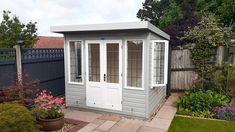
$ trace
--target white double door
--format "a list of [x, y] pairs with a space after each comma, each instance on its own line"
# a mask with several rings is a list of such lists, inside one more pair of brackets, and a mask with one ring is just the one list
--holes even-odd
[[121, 80], [122, 68], [122, 50], [121, 46], [122, 42], [121, 40], [87, 40], [85, 46], [86, 44], [86, 67], [87, 65], [86, 78], [87, 82], [86, 89], [86, 102], [87, 106], [103, 108], [117, 110], [121, 110], [122, 108], [122, 89], [121, 85], [122, 79]]

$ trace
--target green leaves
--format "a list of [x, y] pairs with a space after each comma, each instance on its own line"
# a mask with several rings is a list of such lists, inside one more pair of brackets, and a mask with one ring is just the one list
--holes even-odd
[[11, 19], [10, 14], [12, 13], [9, 11], [3, 11], [3, 19], [1, 23], [0, 24], [0, 48], [11, 48], [15, 45], [17, 40], [22, 40], [25, 42], [25, 46], [23, 47], [30, 48], [37, 40], [37, 35], [36, 30], [37, 32], [36, 23], [37, 22], [30, 22], [26, 24], [21, 23], [18, 17], [14, 15]]
[[38, 113], [41, 118], [46, 119], [55, 119], [63, 116], [64, 114], [62, 112], [58, 112], [58, 109], [53, 109], [55, 108], [48, 110], [44, 111], [46, 110], [40, 110], [40, 112]]
[[165, 12], [159, 21], [159, 25], [162, 29], [163, 28], [174, 23], [175, 21], [181, 18], [182, 18], [182, 12], [179, 6], [174, 2], [172, 2], [169, 7], [169, 9], [165, 11]]
[[138, 15], [136, 16], [142, 20], [144, 20], [149, 21], [155, 25], [159, 26], [159, 21], [162, 15], [164, 15], [166, 8], [167, 10], [170, 4], [170, 0], [163, 0], [159, 1], [153, 0], [145, 0], [145, 2], [143, 4], [143, 9], [140, 9], [137, 14]]
[[194, 64], [197, 69], [198, 74], [204, 79], [205, 79], [213, 72], [214, 72], [215, 67], [213, 63], [208, 63], [211, 59], [217, 48], [217, 47], [222, 46], [228, 46], [229, 44], [229, 39], [231, 36], [231, 30], [227, 28], [222, 27], [217, 20], [214, 15], [210, 14], [204, 14], [201, 19], [201, 20], [198, 25], [193, 28], [187, 32], [186, 32], [184, 37], [182, 38], [188, 41], [190, 43], [188, 44], [193, 43], [193, 48], [191, 48], [191, 54], [192, 60]]
[[38, 126], [37, 126], [35, 118], [31, 115], [30, 111], [28, 111], [25, 107], [18, 104], [8, 104], [4, 103], [6, 104], [0, 104], [0, 132], [33, 132], [38, 130]]
[[229, 99], [225, 96], [209, 90], [204, 92], [203, 91], [199, 91], [194, 93], [193, 92], [187, 93], [183, 96], [180, 97], [177, 101], [179, 108], [179, 113], [184, 114], [196, 116], [205, 117], [212, 117], [213, 113], [211, 112], [213, 108], [217, 106], [221, 106], [227, 104], [229, 101]]

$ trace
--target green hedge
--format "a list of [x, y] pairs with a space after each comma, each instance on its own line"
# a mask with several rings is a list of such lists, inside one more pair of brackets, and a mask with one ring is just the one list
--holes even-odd
[[33, 132], [38, 130], [38, 126], [37, 126], [35, 118], [33, 117], [28, 109], [23, 106], [19, 104], [0, 104], [0, 132]]

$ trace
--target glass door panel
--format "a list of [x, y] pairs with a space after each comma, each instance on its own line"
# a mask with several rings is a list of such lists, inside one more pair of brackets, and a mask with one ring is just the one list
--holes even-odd
[[88, 54], [89, 59], [88, 57], [89, 63], [89, 81], [98, 82], [100, 82], [100, 45], [99, 43], [95, 44], [97, 43], [89, 43], [88, 48], [88, 52], [89, 56]]
[[107, 43], [106, 45], [107, 49], [106, 47], [107, 56], [106, 54], [107, 60], [107, 82], [110, 83], [119, 83], [119, 43]]

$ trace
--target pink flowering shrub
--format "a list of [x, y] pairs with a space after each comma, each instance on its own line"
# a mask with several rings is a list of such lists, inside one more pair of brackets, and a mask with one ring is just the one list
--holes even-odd
[[197, 81], [199, 78], [198, 74], [194, 73], [196, 74], [193, 74], [192, 79], [192, 81]]
[[235, 104], [229, 103], [231, 104], [227, 104], [223, 106], [213, 108], [213, 112], [215, 113], [215, 117], [219, 119], [234, 121], [235, 121]]
[[44, 90], [35, 98], [34, 103], [35, 101], [35, 110], [39, 118], [48, 119], [55, 119], [63, 116], [62, 109], [63, 106], [65, 105], [64, 98], [58, 98], [60, 97], [54, 98], [51, 94], [51, 92], [46, 92], [48, 91]]

